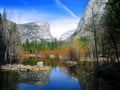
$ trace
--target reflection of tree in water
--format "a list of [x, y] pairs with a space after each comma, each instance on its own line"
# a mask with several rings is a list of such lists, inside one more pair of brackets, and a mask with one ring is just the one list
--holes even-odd
[[16, 88], [18, 80], [18, 74], [14, 72], [1, 72], [0, 70], [0, 90], [16, 90]]
[[39, 86], [44, 86], [48, 84], [49, 83], [50, 75], [50, 71], [46, 71], [42, 72], [20, 72], [19, 75], [19, 82], [22, 83], [33, 84]]
[[88, 72], [91, 71], [91, 68], [90, 68], [92, 64], [88, 63], [86, 64], [82, 64], [78, 65], [75, 67], [69, 68], [69, 70], [72, 74], [73, 76], [74, 74], [74, 78], [75, 77], [79, 80], [80, 86], [81, 86], [83, 90], [119, 90], [120, 88], [120, 83], [119, 82], [109, 81], [102, 80], [102, 79], [96, 76], [95, 76], [91, 73]]
[[[106, 81], [101, 79], [102, 79], [89, 73], [84, 73], [82, 77], [83, 77], [83, 79], [81, 79], [79, 78], [79, 80], [81, 82], [81, 85], [83, 87], [83, 90], [119, 90], [120, 89], [120, 86], [119, 86], [120, 85], [119, 82], [118, 83], [116, 83], [112, 81]], [[119, 84], [119, 85], [118, 85]], [[119, 88], [119, 89], [118, 88]]]
[[18, 72], [20, 73], [14, 72], [4, 72], [0, 71], [0, 90], [16, 90], [18, 83], [35, 84], [33, 85], [43, 86], [47, 85], [49, 81], [50, 77], [50, 71], [40, 72]]

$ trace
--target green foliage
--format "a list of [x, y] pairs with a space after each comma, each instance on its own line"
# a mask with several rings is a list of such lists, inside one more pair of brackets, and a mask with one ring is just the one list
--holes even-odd
[[82, 37], [79, 39], [82, 43], [82, 46], [85, 47], [87, 47], [88, 42], [89, 42], [87, 37]]
[[120, 47], [120, 37], [119, 39], [120, 35], [120, 1], [118, 0], [108, 0], [108, 1], [105, 8], [105, 12], [100, 21], [101, 24], [104, 30], [102, 34], [103, 38], [102, 36], [101, 43], [103, 43], [104, 46], [101, 47], [105, 47], [107, 49], [108, 53], [109, 56], [110, 50], [110, 49], [114, 49], [115, 51], [115, 55], [118, 60], [119, 55], [118, 52], [120, 51], [118, 51]]
[[37, 62], [35, 58], [34, 57], [30, 57], [27, 62], [28, 64], [32, 66], [37, 64]]
[[46, 50], [51, 50], [61, 47], [61, 45], [64, 43], [62, 42], [58, 42], [57, 40], [50, 42], [44, 41], [46, 40], [41, 40], [41, 42], [37, 42], [37, 44], [35, 41], [29, 42], [29, 40], [26, 40], [26, 42], [22, 44], [22, 47], [24, 51], [30, 51], [31, 53], [35, 53], [36, 49], [37, 51]]
[[49, 60], [49, 65], [54, 66], [54, 60], [52, 59]]

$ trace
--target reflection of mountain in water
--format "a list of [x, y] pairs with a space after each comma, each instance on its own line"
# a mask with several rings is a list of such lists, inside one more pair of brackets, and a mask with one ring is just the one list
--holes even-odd
[[[33, 84], [37, 82], [33, 81], [35, 82], [32, 84], [30, 84], [28, 83], [32, 81], [30, 81], [26, 83], [25, 81], [25, 84], [22, 80], [18, 85], [17, 90], [82, 90], [77, 80], [73, 78], [64, 72], [68, 72], [66, 68], [60, 67], [56, 67], [52, 69], [50, 73], [50, 79], [48, 79], [48, 74], [47, 76], [45, 75], [44, 75], [41, 77], [39, 77], [38, 75], [38, 79], [40, 78], [41, 81], [39, 81], [45, 83], [41, 85], [45, 85], [41, 87], [34, 85], [36, 84]], [[25, 74], [25, 79], [30, 76], [28, 75], [30, 74], [26, 75]], [[47, 80], [50, 82], [46, 85], [45, 84]], [[31, 79], [34, 80], [34, 78], [32, 78], [37, 76], [31, 76], [33, 77], [29, 79]], [[24, 81], [23, 75], [22, 78]], [[36, 78], [35, 80], [38, 81], [36, 80], [37, 78]], [[45, 79], [46, 81], [44, 81]]]
[[50, 77], [50, 71], [47, 71], [43, 72], [20, 72], [19, 75], [19, 79], [20, 83], [34, 84], [35, 85], [40, 86], [44, 86], [48, 84]]

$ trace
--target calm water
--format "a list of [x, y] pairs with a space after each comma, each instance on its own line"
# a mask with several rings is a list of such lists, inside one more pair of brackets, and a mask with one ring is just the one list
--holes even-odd
[[19, 73], [15, 72], [0, 72], [0, 90], [120, 90], [120, 82], [114, 83], [116, 82], [109, 81], [105, 81], [98, 77], [96, 77], [90, 73], [89, 74], [90, 68], [92, 68], [91, 64], [83, 64], [78, 66], [70, 68], [62, 67], [57, 67], [52, 69], [51, 71], [41, 72], [37, 73], [39, 72], [34, 73], [36, 72], [20, 72]]
[[22, 72], [24, 73], [7, 72], [1, 72], [0, 85], [0, 90], [82, 90], [80, 86], [79, 81], [75, 78], [69, 75], [69, 73], [66, 68], [60, 67], [62, 68], [58, 67], [57, 68], [53, 68], [50, 72], [48, 71], [49, 72], [33, 73], [28, 73]]

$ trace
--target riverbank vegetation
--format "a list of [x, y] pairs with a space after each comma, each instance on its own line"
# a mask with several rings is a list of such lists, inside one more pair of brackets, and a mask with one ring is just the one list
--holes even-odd
[[86, 27], [86, 31], [90, 31], [90, 34], [79, 38], [74, 39], [70, 38], [69, 40], [63, 41], [59, 41], [55, 39], [54, 41], [48, 42], [44, 40], [39, 41], [35, 41], [29, 42], [28, 38], [25, 43], [21, 43], [18, 30], [16, 24], [7, 19], [7, 15], [5, 11], [5, 9], [3, 13], [4, 14], [0, 14], [0, 61], [1, 59], [0, 64], [15, 63], [21, 63], [34, 65], [36, 62], [41, 61], [45, 63], [46, 65], [52, 63], [50, 64], [57, 63], [64, 63], [68, 61], [79, 61], [77, 62], [84, 61], [95, 61], [95, 68], [93, 69], [98, 70], [102, 64], [98, 63], [101, 61], [105, 61], [106, 64], [115, 63], [119, 63], [120, 55], [120, 4], [119, 0], [108, 0], [104, 12], [101, 17], [99, 17], [98, 12], [96, 14], [93, 9], [92, 12], [91, 22]]

